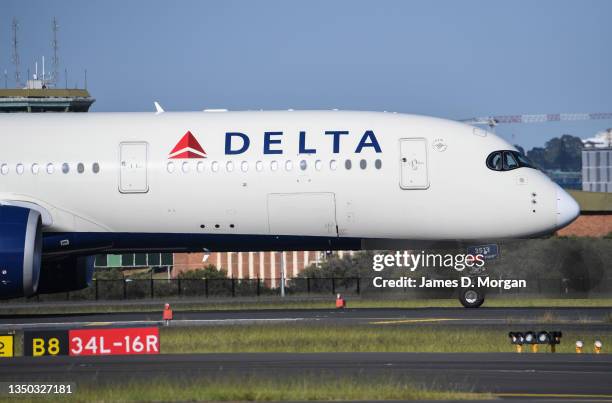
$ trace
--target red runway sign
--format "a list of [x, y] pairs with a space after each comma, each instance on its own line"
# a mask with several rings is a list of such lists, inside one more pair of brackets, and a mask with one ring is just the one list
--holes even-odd
[[143, 328], [123, 328], [101, 329], [78, 329], [69, 331], [69, 356], [106, 355], [156, 354], [160, 352], [159, 334], [158, 327], [145, 327]]

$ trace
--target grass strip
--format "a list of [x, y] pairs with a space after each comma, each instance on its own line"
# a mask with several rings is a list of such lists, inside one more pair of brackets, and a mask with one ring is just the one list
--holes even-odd
[[[566, 331], [562, 325], [549, 325], [545, 324], [495, 327], [450, 325], [407, 325], [402, 323], [379, 325], [310, 325], [291, 323], [293, 324], [267, 324], [229, 325], [194, 327], [160, 327], [161, 354], [277, 352], [300, 353], [345, 352], [427, 352], [438, 353], [487, 352], [516, 352], [516, 347], [509, 342], [508, 331], [563, 331], [562, 343], [556, 346], [556, 353], [575, 353], [575, 343], [578, 339], [584, 342], [584, 353], [593, 353], [593, 342], [597, 339], [603, 342], [602, 354], [610, 353], [612, 345], [612, 330], [595, 330], [586, 326], [584, 330], [574, 329]], [[23, 332], [17, 332], [15, 340], [15, 356], [22, 356]], [[546, 345], [538, 345], [538, 353], [550, 352], [550, 347]], [[531, 352], [529, 345], [523, 345], [524, 354]]]
[[[458, 391], [433, 390], [414, 385], [398, 379], [381, 378], [377, 379], [320, 377], [311, 377], [289, 378], [285, 376], [275, 379], [252, 376], [230, 379], [203, 378], [175, 380], [161, 379], [115, 383], [111, 385], [93, 384], [78, 385], [75, 394], [62, 396], [62, 401], [73, 402], [134, 402], [138, 401], [157, 402], [200, 401], [297, 401], [364, 400], [465, 400], [488, 399], [492, 395]], [[47, 401], [50, 397], [33, 397], [30, 401]]]
[[[298, 324], [287, 325], [283, 324], [265, 325], [256, 324], [236, 326], [212, 326], [192, 328], [161, 328], [161, 353], [200, 353], [277, 352], [306, 353], [333, 352], [438, 352], [442, 353], [461, 352], [515, 352], [515, 347], [509, 343], [508, 331], [523, 331], [560, 330], [556, 327], [550, 329], [545, 325], [535, 325], [528, 328], [502, 327], [497, 328], [452, 326], [363, 325], [327, 325], [313, 326]], [[575, 353], [575, 340], [583, 340], [585, 353], [592, 352], [594, 339], [602, 340], [605, 354], [612, 345], [612, 331], [597, 331], [588, 329], [563, 331], [563, 335], [560, 345], [556, 346], [556, 351], [560, 353]], [[547, 345], [538, 345], [539, 352], [551, 351]], [[530, 346], [524, 346], [524, 352], [530, 351]]]

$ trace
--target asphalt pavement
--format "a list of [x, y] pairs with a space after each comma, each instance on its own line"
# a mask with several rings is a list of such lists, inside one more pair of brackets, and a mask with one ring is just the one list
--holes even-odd
[[110, 383], [132, 380], [157, 378], [190, 380], [202, 377], [240, 380], [247, 376], [283, 378], [308, 376], [328, 378], [347, 376], [356, 379], [391, 378], [427, 387], [478, 392], [489, 392], [504, 397], [544, 397], [607, 398], [612, 399], [612, 355], [480, 353], [323, 353], [305, 354], [283, 353], [239, 353], [235, 354], [169, 354], [141, 356], [67, 357], [19, 357], [8, 360], [0, 360], [0, 377], [3, 381], [20, 380], [35, 380]]
[[[565, 329], [587, 327], [591, 329], [612, 330], [612, 308], [591, 307], [581, 308], [492, 308], [482, 307], [477, 309], [453, 308], [401, 308], [310, 309], [217, 310], [205, 311], [178, 311], [174, 313], [173, 326], [198, 326], [227, 324], [280, 323], [290, 323], [368, 325], [455, 325], [480, 326], [535, 325], [535, 324], [564, 325]], [[32, 315], [12, 314], [5, 310], [0, 317], [0, 331], [19, 330], [34, 328], [38, 329], [92, 326], [130, 326], [155, 325], [161, 323], [161, 310], [156, 312], [99, 313], [91, 314], [42, 314]]]

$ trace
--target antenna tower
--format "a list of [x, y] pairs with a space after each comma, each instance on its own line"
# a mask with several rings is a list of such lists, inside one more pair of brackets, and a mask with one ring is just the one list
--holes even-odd
[[21, 87], [20, 59], [18, 49], [18, 33], [19, 25], [17, 19], [14, 17], [12, 21], [12, 48], [13, 54], [12, 60], [15, 67], [15, 79], [16, 87]]
[[54, 17], [52, 25], [53, 39], [51, 43], [53, 51], [52, 66], [53, 70], [50, 78], [50, 82], [56, 85], [59, 77], [59, 57], [58, 53], [59, 49], [58, 37], [57, 37], [59, 26], [55, 17]]

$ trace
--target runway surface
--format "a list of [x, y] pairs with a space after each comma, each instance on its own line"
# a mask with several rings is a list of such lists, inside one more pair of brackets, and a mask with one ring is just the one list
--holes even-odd
[[[587, 326], [592, 329], [612, 330], [612, 308], [483, 308], [476, 309], [454, 308], [416, 308], [398, 309], [394, 308], [327, 309], [283, 309], [245, 310], [236, 311], [226, 310], [183, 312], [175, 312], [172, 326], [197, 326], [231, 324], [276, 323], [341, 324], [388, 325], [443, 325], [496, 326], [542, 324], [563, 324], [565, 329], [576, 327], [583, 328]], [[0, 331], [29, 329], [58, 328], [90, 326], [134, 326], [159, 324], [161, 320], [161, 310], [157, 312], [104, 313], [96, 314], [11, 315], [5, 311], [0, 317]]]
[[141, 356], [121, 357], [22, 357], [0, 361], [0, 377], [3, 381], [18, 380], [43, 380], [51, 381], [68, 380], [76, 382], [93, 381], [101, 383], [160, 377], [168, 379], [187, 379], [200, 377], [243, 378], [247, 375], [282, 377], [322, 376], [335, 378], [342, 376], [372, 380], [381, 377], [396, 379], [425, 386], [477, 392], [491, 392], [504, 397], [514, 396], [523, 397], [533, 394], [552, 395], [572, 395], [576, 397], [612, 397], [612, 355], [529, 354], [493, 353], [466, 353], [446, 354], [424, 353], [335, 353], [313, 354], [273, 353], [207, 354]]
[[[539, 399], [538, 401], [554, 401], [558, 398], [576, 400], [612, 400], [612, 355], [484, 353], [335, 353], [309, 354], [276, 353], [237, 353], [233, 354], [165, 354], [156, 356], [52, 357], [18, 357], [8, 360], [0, 360], [0, 380], [30, 381], [35, 380], [108, 383], [112, 385], [125, 380], [157, 378], [182, 379], [212, 377], [244, 379], [247, 375], [260, 376], [268, 378], [313, 376], [333, 379], [342, 376], [371, 380], [380, 377], [436, 388], [478, 392], [489, 392], [503, 398]], [[612, 308], [485, 308], [475, 309], [451, 308], [316, 309], [230, 310], [176, 312], [172, 326], [196, 326], [285, 323], [387, 326], [409, 326], [434, 325], [503, 327], [535, 324], [558, 325], [564, 331], [574, 328], [612, 331]], [[0, 331], [15, 330], [91, 327], [156, 325], [160, 323], [161, 312], [35, 315], [12, 315], [6, 311], [0, 317]]]

